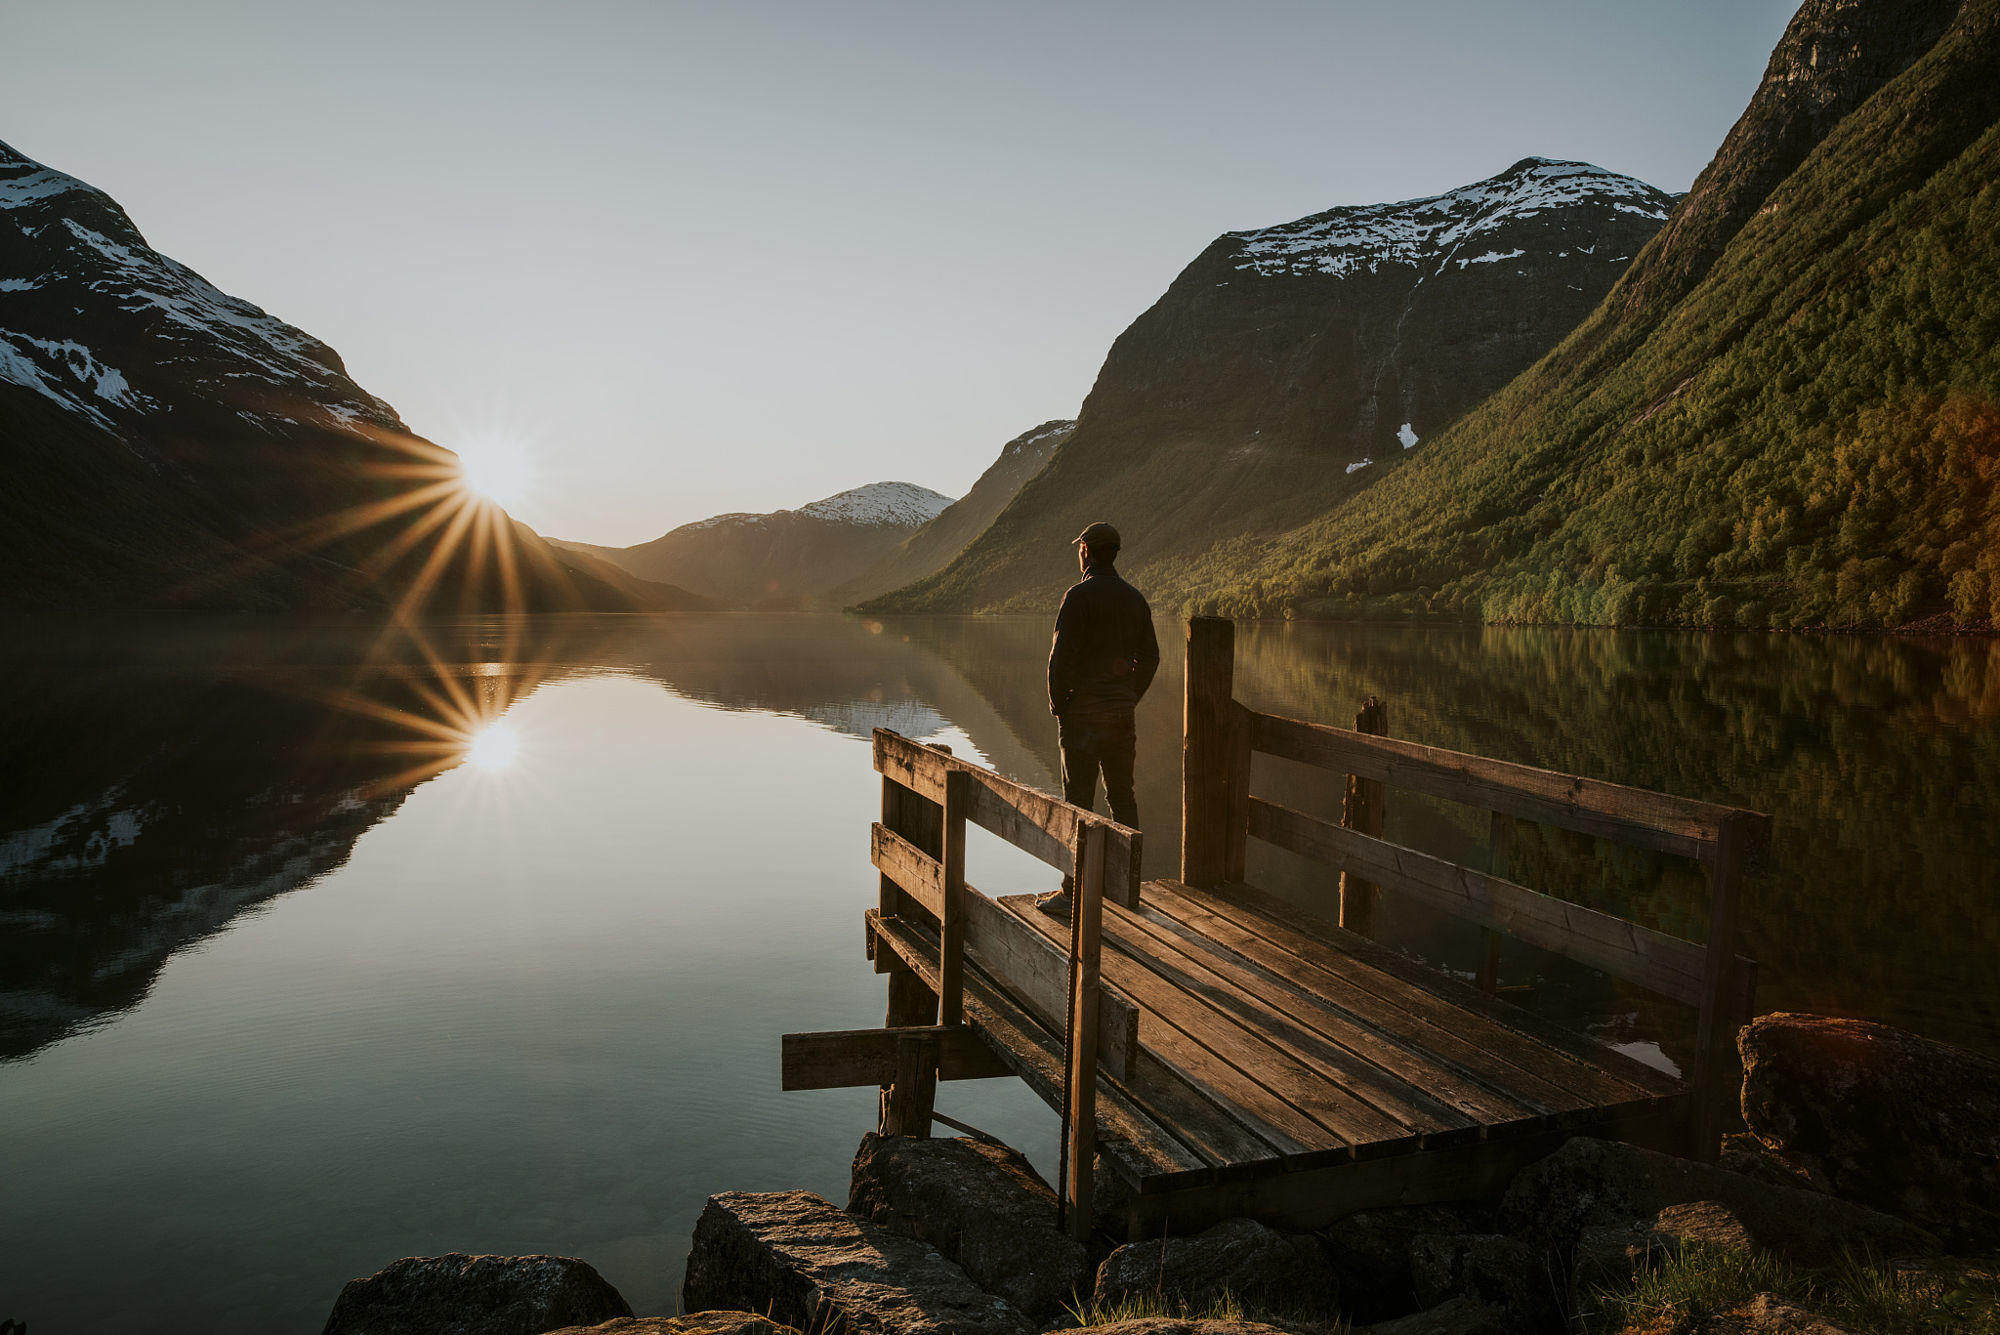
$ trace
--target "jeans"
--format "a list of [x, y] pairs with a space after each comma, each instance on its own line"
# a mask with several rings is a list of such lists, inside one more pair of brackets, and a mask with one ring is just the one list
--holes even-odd
[[1059, 736], [1063, 773], [1064, 800], [1085, 810], [1093, 807], [1098, 776], [1101, 769], [1112, 818], [1122, 825], [1138, 828], [1138, 814], [1134, 790], [1135, 730], [1132, 712], [1090, 717], [1059, 717]]

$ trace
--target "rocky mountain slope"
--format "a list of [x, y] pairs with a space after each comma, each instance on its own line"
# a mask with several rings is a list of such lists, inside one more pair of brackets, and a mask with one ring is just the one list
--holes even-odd
[[963, 554], [940, 572], [871, 604], [884, 610], [969, 610], [1046, 605], [1072, 574], [1067, 540], [1091, 520], [1109, 519], [1126, 532], [1126, 564], [1144, 587], [1148, 570], [1226, 541], [1284, 532], [1358, 490], [1536, 360], [1589, 313], [1667, 216], [1672, 198], [1642, 182], [1585, 164], [1528, 158], [1487, 180], [1423, 200], [1335, 209], [1287, 224], [1224, 235], [1211, 244], [1113, 345], [1069, 441]]
[[390, 407], [352, 382], [332, 349], [154, 250], [109, 195], [0, 144], [0, 433], [8, 484], [0, 493], [0, 607], [353, 607], [402, 601], [416, 587], [453, 606], [689, 606], [698, 602], [680, 591], [605, 580], [456, 485], [456, 457], [410, 433]]
[[842, 605], [857, 603], [901, 587], [938, 571], [978, 536], [1074, 433], [1075, 420], [1059, 419], [1045, 422], [1009, 441], [971, 489], [860, 576], [833, 589], [827, 598]]
[[1497, 620], [1764, 626], [1986, 625], [2000, 619], [2000, 0], [1807, 0], [1781, 38], [1753, 100], [1666, 227], [1592, 316], [1549, 356], [1375, 487], [1274, 543], [1216, 551], [1165, 573], [1193, 601], [1244, 612], [1316, 615], [1437, 613]]
[[683, 525], [649, 542], [620, 549], [558, 540], [558, 545], [602, 559], [639, 578], [670, 583], [727, 603], [775, 608], [821, 605], [830, 590], [862, 573], [953, 504], [950, 497], [907, 482], [878, 482], [835, 494], [802, 507], [763, 514], [729, 513]]

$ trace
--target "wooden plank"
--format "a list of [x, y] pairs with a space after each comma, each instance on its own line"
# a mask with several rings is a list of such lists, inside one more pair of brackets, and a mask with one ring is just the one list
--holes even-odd
[[[964, 910], [965, 949], [989, 972], [1007, 981], [1031, 1010], [1050, 1028], [1060, 1028], [1069, 1006], [1069, 965], [1062, 946], [1053, 945], [968, 883], [963, 886], [960, 902]], [[907, 841], [877, 825], [873, 831], [874, 862], [922, 907], [941, 918], [944, 875], [942, 865], [920, 854]], [[1109, 989], [1101, 1003], [1098, 1031], [1101, 1059], [1106, 1068], [1122, 1079], [1130, 1070], [1132, 1057], [1139, 1045], [1137, 1008], [1126, 998]]]
[[1174, 883], [1170, 890], [1157, 884], [1148, 893], [1175, 894], [1377, 992], [1416, 1009], [1503, 1053], [1510, 1062], [1578, 1094], [1592, 1104], [1614, 1105], [1651, 1098], [1684, 1097], [1686, 1084], [1594, 1040], [1481, 993], [1464, 982], [1310, 916], [1251, 886], [1235, 886], [1220, 894]]
[[[1415, 1131], [1370, 1106], [1266, 1034], [1238, 1020], [1167, 965], [1130, 953], [1120, 932], [1102, 962], [1107, 979], [1138, 1003], [1148, 1016], [1146, 1047], [1213, 1102], [1291, 1158], [1346, 1157], [1363, 1145], [1378, 1153], [1381, 1146], [1416, 1143]], [[1061, 929], [1016, 896], [1001, 902], [1016, 913], [1040, 918], [1036, 928], [1051, 936]]]
[[[1413, 1039], [1369, 1023], [1342, 1006], [1344, 988], [1334, 987], [1331, 996], [1318, 994], [1155, 909], [1143, 907], [1139, 912], [1114, 914], [1113, 931], [1143, 945], [1155, 958], [1170, 961], [1240, 1018], [1283, 1042], [1302, 1058], [1313, 1059], [1360, 1098], [1425, 1136], [1424, 1144], [1443, 1143], [1462, 1135], [1477, 1138], [1484, 1128], [1534, 1123], [1554, 1109], [1485, 1085], [1456, 1066], [1431, 1054]], [[1403, 1028], [1420, 1031], [1422, 1026], [1407, 1020]]]
[[966, 796], [969, 781], [963, 773], [948, 774], [942, 813], [939, 896], [941, 933], [940, 987], [939, 996], [941, 1023], [948, 1026], [963, 1023], [962, 984], [967, 913], [965, 876]]
[[1076, 829], [1079, 823], [1097, 823], [1113, 833], [1107, 848], [1107, 893], [1118, 902], [1128, 902], [1138, 894], [1142, 846], [1140, 833], [934, 748], [924, 746], [887, 729], [874, 730], [874, 765], [877, 771], [938, 804], [943, 801], [946, 774], [965, 773], [971, 781], [966, 797], [967, 819], [1060, 871], [1069, 872]]
[[1612, 915], [1549, 896], [1431, 855], [1404, 848], [1253, 797], [1250, 820], [1250, 834], [1287, 849], [1353, 871], [1386, 888], [1482, 925], [1500, 928], [1529, 943], [1566, 956], [1686, 1004], [1700, 1004], [1703, 951], [1699, 946]]
[[[1328, 1167], [1191, 1187], [1167, 1187], [1134, 1198], [1129, 1207], [1129, 1236], [1187, 1235], [1229, 1218], [1252, 1217], [1277, 1226], [1302, 1231], [1318, 1230], [1357, 1210], [1470, 1199], [1496, 1201], [1520, 1169], [1554, 1151], [1570, 1133], [1560, 1131], [1499, 1142], [1483, 1142]], [[1671, 1123], [1656, 1114], [1605, 1118], [1594, 1130], [1603, 1137], [1663, 1148]]]
[[1097, 1033], [1102, 996], [1100, 973], [1105, 837], [1102, 829], [1085, 826], [1079, 830], [1073, 877], [1072, 911], [1074, 920], [1068, 1036], [1067, 1180], [1064, 1184], [1070, 1236], [1087, 1243], [1092, 1230], [1098, 1055]]
[[937, 1075], [940, 1080], [982, 1079], [1009, 1075], [1010, 1071], [981, 1038], [964, 1027], [913, 1026], [909, 1027], [794, 1033], [781, 1036], [781, 1088], [786, 1091], [859, 1087], [891, 1083], [895, 1077], [898, 1038], [905, 1034], [928, 1034], [937, 1039]]
[[1603, 1096], [1626, 1100], [1642, 1093], [1612, 1080], [1586, 1094], [1573, 1090], [1573, 1064], [1551, 1053], [1532, 1065], [1554, 1068], [1551, 1079], [1508, 1061], [1501, 1053], [1521, 1046], [1517, 1035], [1356, 961], [1325, 942], [1302, 936], [1293, 941], [1297, 951], [1245, 928], [1224, 914], [1210, 912], [1179, 890], [1154, 881], [1148, 889], [1162, 898], [1146, 905], [1146, 916], [1171, 923], [1192, 939], [1213, 941], [1253, 968], [1305, 993], [1325, 998], [1357, 1020], [1460, 1071], [1507, 1099], [1540, 1114], [1559, 1116], [1592, 1107]]
[[1234, 625], [1226, 618], [1198, 615], [1187, 620], [1185, 642], [1180, 879], [1209, 887], [1223, 882], [1227, 876], [1230, 797], [1229, 731], [1233, 697]]
[[1454, 801], [1629, 844], [1703, 860], [1708, 857], [1725, 818], [1758, 815], [1733, 808], [1385, 737], [1367, 737], [1352, 731], [1269, 714], [1252, 717], [1252, 745], [1259, 751], [1318, 767], [1380, 780], [1393, 787]]
[[1690, 1153], [1698, 1159], [1713, 1160], [1719, 1153], [1721, 1133], [1718, 1108], [1724, 1072], [1734, 1072], [1734, 1040], [1742, 1007], [1740, 987], [1735, 977], [1740, 868], [1746, 831], [1741, 821], [1725, 821], [1709, 872], [1711, 896], [1709, 935], [1705, 950], [1691, 1106]]
[[[1346, 777], [1341, 826], [1378, 839], [1384, 834], [1386, 815], [1386, 787], [1381, 781], [1352, 773]], [[1342, 869], [1339, 882], [1339, 925], [1368, 938], [1375, 935], [1379, 887], [1349, 869]], [[1368, 735], [1387, 734], [1386, 708], [1371, 694], [1355, 717], [1354, 732]]]
[[[1060, 1107], [1063, 1063], [1061, 1042], [976, 964], [966, 974], [967, 1027], [981, 1036], [999, 1057], [1052, 1108]], [[1163, 1185], [1213, 1181], [1209, 1163], [1133, 1102], [1114, 1081], [1101, 1084], [1098, 1109], [1099, 1147], [1129, 1187], [1148, 1181]], [[871, 909], [866, 914], [869, 931], [877, 937], [879, 949], [899, 955], [919, 976], [935, 982], [938, 941], [935, 932], [921, 923], [884, 917]]]

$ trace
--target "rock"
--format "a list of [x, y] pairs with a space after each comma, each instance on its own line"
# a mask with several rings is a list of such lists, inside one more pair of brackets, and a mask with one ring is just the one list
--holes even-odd
[[1367, 1327], [1368, 1335], [1520, 1335], [1520, 1327], [1512, 1314], [1490, 1307], [1471, 1298], [1456, 1298], [1437, 1306], [1417, 1313]]
[[1667, 1213], [1671, 1207], [1711, 1201], [1728, 1211], [1731, 1232], [1754, 1249], [1805, 1265], [1831, 1264], [1846, 1250], [1867, 1251], [1884, 1258], [1936, 1251], [1936, 1240], [1922, 1230], [1862, 1205], [1811, 1191], [1775, 1186], [1722, 1169], [1625, 1144], [1579, 1137], [1517, 1174], [1501, 1203], [1500, 1226], [1535, 1246], [1566, 1256], [1574, 1251], [1586, 1228], [1626, 1228], [1637, 1238], [1657, 1231], [1694, 1230], [1721, 1218], [1715, 1211]]
[[960, 1268], [930, 1246], [851, 1215], [808, 1191], [762, 1193], [726, 1192], [710, 1197], [696, 1226], [683, 1289], [683, 1306], [691, 1312], [718, 1309], [754, 1311], [818, 1335], [1028, 1335], [1034, 1324], [1004, 1300], [979, 1289]]
[[1761, 1144], [1838, 1195], [1911, 1220], [1956, 1246], [1977, 1249], [2000, 1245], [2000, 1101], [2000, 1061], [1871, 1022], [1781, 1013], [1759, 1017], [1737, 1039], [1745, 1071], [1741, 1104], [1748, 1128]]
[[1247, 1308], [1332, 1313], [1338, 1292], [1333, 1270], [1317, 1240], [1309, 1236], [1289, 1235], [1252, 1220], [1233, 1218], [1199, 1234], [1129, 1243], [1114, 1250], [1097, 1271], [1092, 1298], [1101, 1308], [1132, 1298], [1160, 1298], [1198, 1308], [1230, 1294]]
[[1519, 1239], [1493, 1234], [1422, 1236], [1411, 1243], [1411, 1270], [1419, 1305], [1431, 1310], [1454, 1299], [1470, 1299], [1510, 1316], [1521, 1330], [1559, 1329], [1561, 1309], [1545, 1258]]
[[1411, 1270], [1411, 1245], [1419, 1235], [1485, 1233], [1493, 1230], [1493, 1210], [1485, 1205], [1465, 1203], [1389, 1207], [1350, 1214], [1319, 1234], [1333, 1268], [1343, 1314], [1358, 1322], [1379, 1321], [1416, 1311], [1420, 1307]]
[[585, 1261], [547, 1255], [505, 1256], [452, 1254], [399, 1259], [372, 1276], [349, 1281], [338, 1295], [322, 1335], [531, 1335], [633, 1315], [624, 1298]]
[[1826, 1187], [1797, 1165], [1785, 1159], [1747, 1133], [1732, 1133], [1724, 1136], [1717, 1166], [1774, 1185], [1824, 1191]]
[[674, 1317], [657, 1316], [615, 1319], [598, 1325], [566, 1327], [548, 1335], [801, 1335], [793, 1327], [780, 1325], [753, 1313], [737, 1311], [710, 1311]]
[[1089, 1285], [1088, 1259], [1084, 1246], [1056, 1228], [1057, 1197], [1021, 1154], [1001, 1144], [964, 1138], [924, 1139], [871, 1135], [864, 1137], [853, 1166], [848, 1212], [930, 1245], [961, 1266], [973, 1281], [1035, 1319], [1054, 1317]]

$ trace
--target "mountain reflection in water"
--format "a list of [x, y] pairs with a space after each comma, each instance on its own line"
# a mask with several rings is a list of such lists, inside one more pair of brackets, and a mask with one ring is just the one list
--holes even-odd
[[[589, 1257], [643, 1311], [671, 1311], [689, 1230], [708, 1192], [803, 1187], [838, 1196], [873, 1091], [777, 1092], [777, 1034], [880, 1023], [882, 986], [861, 958], [859, 914], [875, 898], [865, 830], [879, 803], [864, 740], [876, 725], [941, 741], [1043, 790], [1056, 787], [1056, 740], [1045, 702], [1043, 620], [693, 616], [480, 620], [388, 635], [347, 621], [169, 618], [0, 626], [0, 1142], [32, 1148], [10, 1164], [0, 1252], [15, 1260], [11, 1316], [69, 1330], [256, 1331], [312, 1327], [344, 1280], [406, 1253], [546, 1250]], [[1368, 694], [1386, 699], [1395, 736], [1771, 811], [1775, 842], [1748, 884], [1748, 949], [1761, 960], [1762, 1005], [1864, 1015], [2000, 1052], [1993, 867], [2000, 864], [2000, 643], [1524, 630], [1453, 632], [1274, 624], [1239, 627], [1237, 694], [1257, 709], [1343, 723]], [[1691, 866], [1519, 827], [1517, 878], [1690, 936], [1701, 931], [1705, 889]], [[1531, 950], [1509, 946], [1502, 981], [1535, 985], [1535, 1005], [1636, 1049], [1685, 1060], [1688, 1015]], [[1161, 623], [1167, 665], [1140, 713], [1139, 792], [1149, 876], [1175, 873], [1179, 823], [1180, 628]], [[948, 1110], [1052, 1161], [1055, 1119], [1016, 1081], [954, 1083]], [[1389, 837], [1480, 865], [1485, 814], [1391, 793]], [[1474, 966], [1478, 934], [1390, 898], [1380, 923], [1390, 943], [1461, 973]], [[1333, 908], [1333, 873], [1253, 843], [1250, 875], [1312, 913]], [[1339, 778], [1259, 757], [1255, 790], [1308, 811], [1337, 814]], [[967, 875], [989, 893], [1046, 888], [1054, 874], [975, 831]]]

